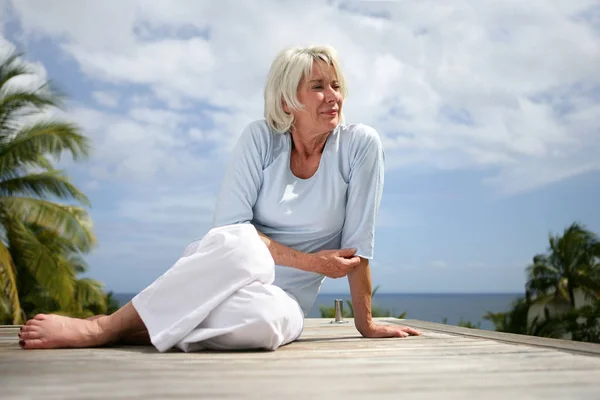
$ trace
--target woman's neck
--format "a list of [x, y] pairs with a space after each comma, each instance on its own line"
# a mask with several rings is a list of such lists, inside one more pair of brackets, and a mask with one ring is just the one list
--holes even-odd
[[296, 129], [291, 129], [292, 144], [293, 148], [302, 158], [308, 158], [317, 154], [321, 154], [322, 152], [330, 132], [320, 133], [313, 133]]

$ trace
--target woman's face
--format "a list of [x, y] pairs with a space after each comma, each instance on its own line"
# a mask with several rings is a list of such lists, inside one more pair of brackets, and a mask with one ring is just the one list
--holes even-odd
[[318, 133], [325, 133], [330, 131], [336, 127], [340, 121], [340, 117], [342, 109], [343, 98], [334, 68], [323, 61], [314, 61], [311, 76], [303, 78], [300, 83], [297, 94], [299, 101], [304, 106], [302, 109], [293, 111], [295, 128], [303, 132]]

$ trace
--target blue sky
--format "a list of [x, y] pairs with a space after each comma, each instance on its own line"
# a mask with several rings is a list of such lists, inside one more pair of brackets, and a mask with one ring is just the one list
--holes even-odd
[[[138, 292], [171, 266], [188, 242], [207, 233], [220, 180], [232, 144], [247, 123], [262, 117], [262, 86], [272, 58], [284, 46], [311, 43], [329, 43], [338, 50], [351, 92], [344, 106], [348, 122], [362, 122], [377, 128], [386, 150], [386, 184], [377, 229], [373, 281], [384, 292], [523, 292], [525, 268], [534, 254], [545, 251], [549, 232], [558, 233], [576, 220], [600, 234], [600, 18], [598, 1], [508, 1], [396, 2], [288, 1], [228, 2], [106, 1], [102, 2], [26, 1], [1, 2], [2, 48], [24, 51], [28, 62], [70, 96], [67, 110], [62, 116], [80, 124], [95, 144], [91, 159], [83, 163], [63, 162], [73, 179], [90, 197], [99, 246], [88, 258], [91, 275], [116, 292]], [[346, 279], [325, 281], [323, 292], [348, 292]]]

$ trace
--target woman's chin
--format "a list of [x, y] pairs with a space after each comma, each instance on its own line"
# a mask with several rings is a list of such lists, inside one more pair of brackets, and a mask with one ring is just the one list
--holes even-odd
[[331, 118], [327, 121], [327, 125], [328, 129], [333, 129], [337, 127], [340, 121], [339, 117], [336, 116]]

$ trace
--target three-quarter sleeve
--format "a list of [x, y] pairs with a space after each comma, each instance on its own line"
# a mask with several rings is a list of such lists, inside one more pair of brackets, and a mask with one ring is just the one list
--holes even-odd
[[341, 248], [357, 248], [356, 255], [368, 259], [372, 259], [374, 254], [375, 223], [383, 191], [384, 179], [384, 153], [382, 144], [378, 134], [373, 128], [365, 125], [359, 125], [354, 133], [354, 137], [350, 144], [349, 153], [350, 167], [346, 208], [346, 215], [342, 233]]
[[219, 194], [213, 217], [213, 227], [251, 222], [253, 218], [253, 208], [262, 184], [262, 176], [263, 166], [268, 145], [269, 131], [255, 123], [247, 126], [241, 134], [231, 153]]

